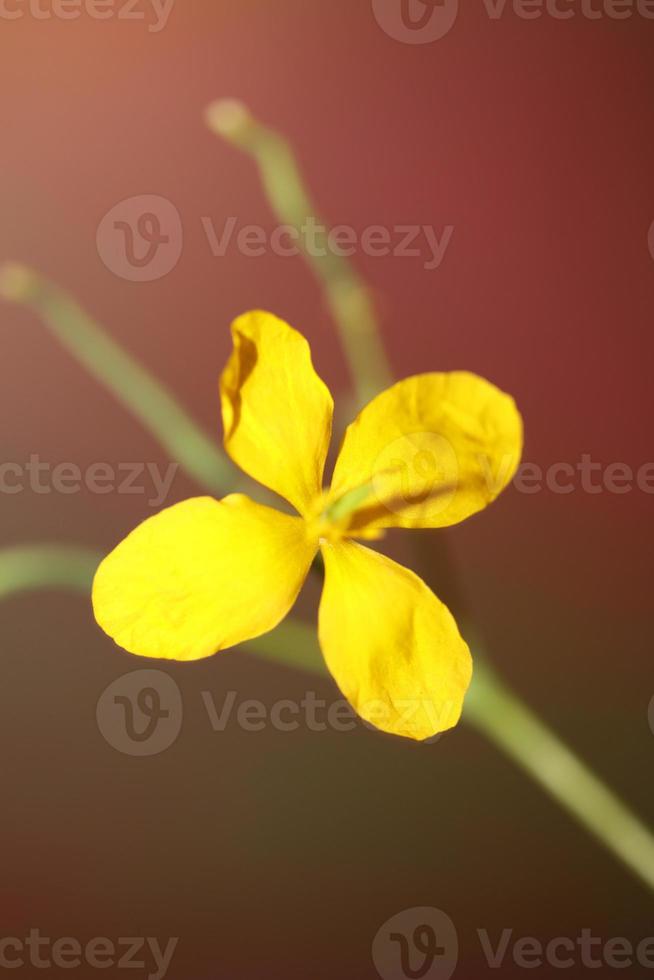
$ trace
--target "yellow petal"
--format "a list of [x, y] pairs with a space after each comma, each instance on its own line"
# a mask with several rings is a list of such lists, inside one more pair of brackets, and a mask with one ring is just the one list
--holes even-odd
[[289, 501], [302, 514], [310, 513], [312, 503], [321, 492], [323, 473], [331, 432], [333, 401], [327, 388], [313, 369], [309, 345], [303, 336], [272, 314], [257, 311], [240, 316], [232, 325], [234, 349], [221, 378], [220, 386], [225, 448], [231, 457], [245, 472]]
[[353, 541], [322, 545], [326, 574], [319, 616], [320, 643], [328, 667], [343, 694], [361, 717], [383, 731], [419, 740], [423, 740], [454, 726], [460, 718], [464, 696], [471, 679], [471, 656], [451, 614], [417, 575], [389, 559]]
[[96, 574], [93, 587], [93, 607], [98, 624], [121, 646], [136, 655], [176, 660], [197, 660], [273, 629], [285, 616], [297, 597], [317, 548], [308, 539], [303, 521], [255, 503], [242, 495], [233, 495], [219, 501], [206, 497], [194, 498], [175, 505], [144, 521], [103, 560]]
[[372, 493], [351, 522], [351, 527], [442, 527], [457, 523], [488, 505], [506, 486], [515, 474], [522, 453], [522, 420], [512, 398], [484, 379], [466, 372], [424, 374], [401, 381], [376, 397], [347, 429], [334, 474], [331, 494], [336, 496], [370, 482]]

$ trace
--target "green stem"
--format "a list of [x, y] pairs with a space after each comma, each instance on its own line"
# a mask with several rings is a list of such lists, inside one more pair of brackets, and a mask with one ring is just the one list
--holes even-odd
[[[648, 829], [592, 771], [501, 680], [482, 658], [477, 658], [474, 681], [466, 700], [464, 721], [490, 739], [572, 815], [645, 884], [654, 890], [654, 837]], [[35, 546], [0, 550], [0, 599], [23, 591], [54, 587], [71, 589], [86, 596], [90, 590], [93, 574], [102, 556], [84, 548], [53, 546]], [[297, 621], [287, 620], [274, 631], [243, 645], [250, 651], [266, 661], [326, 677], [326, 669], [320, 653], [314, 628]]]
[[0, 550], [0, 600], [21, 592], [51, 588], [65, 588], [88, 595], [94, 573], [100, 562], [101, 555], [83, 547], [49, 545], [21, 546]]
[[[654, 837], [641, 821], [587, 767], [483, 662], [478, 662], [473, 685], [467, 699], [464, 720], [499, 747], [645, 883], [654, 890]], [[193, 478], [218, 493], [232, 477], [233, 469], [216, 446], [147, 370], [121, 349], [67, 294], [22, 266], [9, 265], [0, 274], [0, 295], [31, 307], [71, 353], [134, 413]], [[317, 250], [303, 249], [323, 288], [340, 333], [362, 403], [392, 381], [368, 291], [344, 258], [329, 250], [326, 231]], [[240, 104], [221, 102], [209, 108], [208, 119], [211, 129], [250, 152], [258, 164], [269, 199], [280, 221], [296, 228], [301, 238], [308, 218], [319, 224], [290, 146], [276, 133], [256, 122]], [[37, 546], [0, 550], [0, 598], [38, 588], [68, 588], [87, 595], [101, 556], [81, 547]], [[272, 633], [245, 644], [252, 652], [272, 662], [321, 674], [325, 673], [314, 630], [301, 623], [288, 620]]]
[[259, 658], [275, 664], [327, 677], [327, 669], [319, 647], [316, 628], [302, 622], [288, 618], [272, 632], [247, 642], [244, 646]]
[[[0, 550], [0, 599], [5, 599], [17, 594], [51, 588], [70, 590], [88, 598], [96, 570], [104, 555], [87, 548], [69, 545], [41, 544], [32, 546], [18, 546]], [[325, 674], [325, 666], [319, 648], [315, 629], [299, 621], [289, 618], [272, 632], [248, 642], [245, 646], [259, 657], [284, 666]]]
[[[207, 108], [207, 124], [215, 132], [252, 155], [258, 166], [266, 195], [278, 219], [297, 230], [305, 256], [325, 292], [349, 362], [359, 398], [363, 401], [393, 381], [384, 350], [373, 306], [367, 288], [344, 257], [330, 250], [326, 228], [318, 240], [318, 250], [308, 250], [305, 229], [307, 219], [323, 227], [302, 177], [292, 148], [280, 134], [256, 121], [242, 103], [222, 99]], [[478, 663], [474, 682], [466, 702], [465, 720], [484, 734], [523, 769], [642, 880], [654, 890], [654, 839], [648, 830], [588, 768], [542, 721], [507, 688], [488, 665]], [[288, 664], [306, 669], [306, 663], [285, 647], [271, 651], [266, 637], [259, 645], [259, 652]], [[342, 517], [357, 505], [357, 495], [368, 492], [364, 486], [332, 507]]]
[[151, 373], [120, 347], [67, 293], [29, 269], [11, 262], [0, 269], [0, 296], [31, 308], [77, 361], [117, 397], [162, 445], [173, 460], [179, 463], [189, 475], [212, 492], [222, 493], [234, 479], [236, 471], [218, 448], [218, 440], [208, 437], [197, 424]]
[[585, 828], [651, 889], [654, 890], [654, 838], [651, 832], [628, 808], [546, 724], [504, 683], [487, 663], [476, 660], [474, 683], [466, 700], [464, 720], [483, 734], [529, 775]]
[[367, 287], [344, 256], [330, 243], [328, 226], [318, 215], [302, 177], [292, 147], [279, 133], [255, 120], [241, 103], [233, 100], [219, 100], [207, 108], [206, 121], [212, 131], [250, 154], [257, 164], [267, 198], [279, 222], [294, 229], [298, 246], [320, 283], [339, 331], [360, 403], [364, 404], [378, 392], [392, 383], [392, 376], [381, 339], [374, 307]]

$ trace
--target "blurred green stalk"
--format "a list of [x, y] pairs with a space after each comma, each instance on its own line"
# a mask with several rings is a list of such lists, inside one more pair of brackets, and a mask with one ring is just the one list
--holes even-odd
[[[628, 809], [544, 723], [504, 684], [484, 659], [477, 658], [474, 681], [466, 699], [464, 720], [486, 736], [525, 771], [654, 891], [654, 836]], [[361, 401], [391, 384], [393, 377], [385, 353], [374, 310], [365, 284], [357, 277], [346, 258], [330, 253], [326, 237], [322, 244], [325, 256], [303, 252], [323, 287], [343, 343]], [[241, 102], [227, 99], [214, 102], [205, 112], [209, 129], [250, 154], [257, 164], [267, 198], [280, 222], [300, 231], [308, 218], [316, 218], [316, 211], [299, 170], [293, 150], [282, 135], [258, 122]], [[347, 512], [349, 500], [338, 504]]]
[[[292, 227], [298, 234], [298, 245], [316, 276], [324, 292], [343, 345], [360, 405], [364, 405], [381, 390], [389, 386], [393, 379], [379, 333], [373, 304], [368, 289], [347, 260], [329, 247], [327, 225], [318, 215], [301, 176], [292, 148], [281, 135], [254, 119], [243, 104], [235, 100], [218, 100], [206, 109], [206, 121], [212, 131], [250, 154], [257, 164], [268, 201], [281, 224]], [[312, 222], [316, 235], [315, 250], [307, 248], [305, 229], [308, 221]]]
[[198, 425], [152, 374], [125, 351], [64, 291], [29, 269], [16, 263], [10, 263], [0, 268], [0, 297], [31, 308], [72, 356], [111, 392], [145, 427], [160, 443], [170, 456], [193, 478], [212, 492], [219, 494], [232, 488], [237, 472], [219, 448], [218, 436], [213, 440], [201, 430]]
[[[500, 679], [484, 660], [477, 659], [475, 677], [466, 701], [464, 720], [491, 740], [570, 813], [613, 854], [654, 891], [654, 835]], [[125, 353], [68, 295], [20, 265], [9, 265], [0, 272], [0, 295], [33, 308], [75, 358], [119, 398], [190, 474], [211, 491], [223, 491], [232, 477], [232, 469], [219, 450], [154, 377]], [[326, 291], [363, 401], [392, 381], [367, 290], [342, 258], [307, 255]], [[316, 215], [304, 187], [292, 152], [281, 137], [254, 121], [241, 104], [220, 102], [210, 108], [207, 119], [214, 130], [250, 152], [258, 162], [269, 198], [281, 220], [300, 228], [307, 216]], [[80, 547], [34, 546], [0, 551], [0, 598], [38, 588], [67, 588], [88, 595], [100, 556]], [[318, 649], [315, 630], [297, 621], [288, 620], [271, 633], [244, 645], [268, 661], [324, 675], [327, 671]]]
[[[588, 768], [504, 683], [482, 658], [476, 658], [474, 679], [466, 699], [464, 719], [469, 725], [485, 735], [571, 814], [648, 887], [654, 891], [654, 838], [648, 829]], [[88, 596], [94, 572], [102, 556], [84, 548], [57, 546], [35, 546], [0, 550], [0, 598], [38, 589], [63, 588]], [[300, 622], [288, 620], [270, 633], [244, 644], [246, 649], [269, 662], [327, 677], [327, 670], [319, 650], [315, 629]]]
[[88, 548], [60, 545], [39, 545], [35, 546], [21, 546], [0, 550], [0, 600], [19, 593], [49, 588], [65, 588], [88, 595], [94, 573], [101, 559], [100, 555]]
[[466, 698], [464, 720], [488, 738], [537, 783], [587, 830], [650, 888], [654, 891], [654, 838], [651, 832], [628, 808], [588, 767], [501, 679], [483, 658], [476, 658], [473, 684]]
[[[44, 544], [31, 546], [18, 546], [0, 550], [0, 600], [28, 592], [53, 588], [70, 590], [86, 597], [90, 596], [94, 574], [104, 555], [87, 548], [70, 545]], [[289, 667], [326, 675], [326, 670], [319, 648], [315, 629], [299, 621], [288, 619], [272, 632], [243, 645], [261, 658]]]

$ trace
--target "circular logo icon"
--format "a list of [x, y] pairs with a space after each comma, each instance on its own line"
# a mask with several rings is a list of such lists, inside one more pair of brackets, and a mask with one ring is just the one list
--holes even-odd
[[458, 936], [453, 922], [446, 913], [431, 907], [417, 907], [400, 912], [391, 918], [380, 928], [373, 942], [372, 957], [375, 968], [382, 980], [449, 980], [456, 968], [458, 960]]
[[113, 748], [126, 755], [143, 757], [162, 753], [174, 743], [181, 731], [183, 708], [180, 690], [172, 678], [166, 673], [156, 670], [136, 670], [128, 673], [113, 681], [100, 696], [96, 711], [97, 724], [103, 737]]
[[165, 198], [154, 195], [140, 195], [125, 200], [114, 206], [103, 218], [98, 227], [96, 239], [97, 249], [101, 259], [108, 269], [121, 278], [135, 282], [148, 282], [163, 278], [175, 268], [181, 256], [183, 241], [183, 231], [181, 217], [175, 206]]
[[402, 436], [386, 446], [376, 459], [373, 468], [373, 490], [378, 500], [387, 510], [430, 521], [443, 512], [451, 502], [456, 493], [459, 479], [459, 469], [456, 453], [447, 439], [435, 433], [419, 432]]
[[372, 0], [373, 11], [378, 24], [390, 37], [403, 43], [412, 44], [420, 44], [431, 43], [444, 37], [452, 28], [456, 20], [458, 12], [458, 0]]

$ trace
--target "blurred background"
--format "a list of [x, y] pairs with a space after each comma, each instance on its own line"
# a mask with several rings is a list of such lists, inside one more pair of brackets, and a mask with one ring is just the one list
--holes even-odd
[[[486, 512], [444, 533], [459, 583], [435, 575], [430, 582], [455, 609], [462, 600], [504, 678], [652, 825], [651, 639], [652, 481], [610, 491], [602, 481], [611, 463], [638, 470], [654, 460], [651, 436], [654, 285], [654, 141], [651, 134], [654, 22], [634, 7], [628, 19], [572, 2], [573, 18], [525, 18], [511, 6], [466, 5], [442, 37], [428, 39], [399, 20], [399, 3], [290, 0], [177, 0], [168, 11], [148, 2], [82, 9], [76, 20], [44, 15], [42, 6], [7, 3], [0, 18], [3, 126], [0, 258], [22, 261], [69, 290], [118, 342], [150, 367], [219, 441], [217, 378], [230, 349], [228, 322], [242, 311], [261, 306], [282, 315], [309, 337], [318, 370], [346, 406], [350, 379], [323, 296], [301, 257], [245, 254], [232, 240], [222, 256], [212, 254], [208, 226], [220, 237], [228, 219], [273, 231], [276, 223], [251, 159], [207, 130], [202, 111], [215, 97], [234, 96], [291, 140], [322, 215], [351, 228], [429, 226], [446, 246], [435, 269], [424, 237], [414, 256], [355, 254], [352, 260], [370, 285], [396, 375], [463, 368], [478, 372], [515, 396], [526, 422], [525, 460], [542, 468], [592, 457], [597, 493], [559, 475], [572, 492], [509, 490]], [[0, 693], [3, 764], [1, 935], [23, 937], [33, 927], [50, 937], [179, 937], [168, 978], [377, 977], [370, 950], [381, 925], [402, 910], [431, 905], [448, 913], [459, 936], [458, 978], [489, 973], [477, 935], [575, 939], [585, 926], [604, 939], [627, 937], [633, 944], [654, 933], [653, 902], [648, 891], [483, 738], [464, 725], [432, 745], [415, 745], [370, 731], [244, 731], [234, 720], [213, 732], [201, 692], [262, 700], [339, 697], [331, 682], [259, 661], [239, 649], [198, 664], [165, 666], [182, 694], [185, 722], [174, 745], [148, 758], [121, 753], [99, 731], [95, 706], [107, 686], [130, 670], [161, 666], [129, 657], [97, 629], [86, 598], [49, 590], [12, 597], [0, 605], [3, 676]], [[31, 311], [1, 304], [0, 417], [3, 462], [90, 465], [170, 462], [156, 441], [54, 341]], [[61, 541], [106, 551], [153, 510], [146, 493], [2, 491], [1, 546]], [[152, 281], [134, 281], [97, 235], [104, 216], [126, 200], [144, 195], [165, 198], [179, 218], [173, 267]], [[180, 470], [165, 503], [201, 492]], [[300, 614], [313, 623], [318, 591], [314, 582], [301, 600]], [[523, 975], [508, 951], [502, 976]], [[422, 551], [437, 547], [434, 534], [424, 534]], [[558, 976], [550, 963], [538, 975]]]

